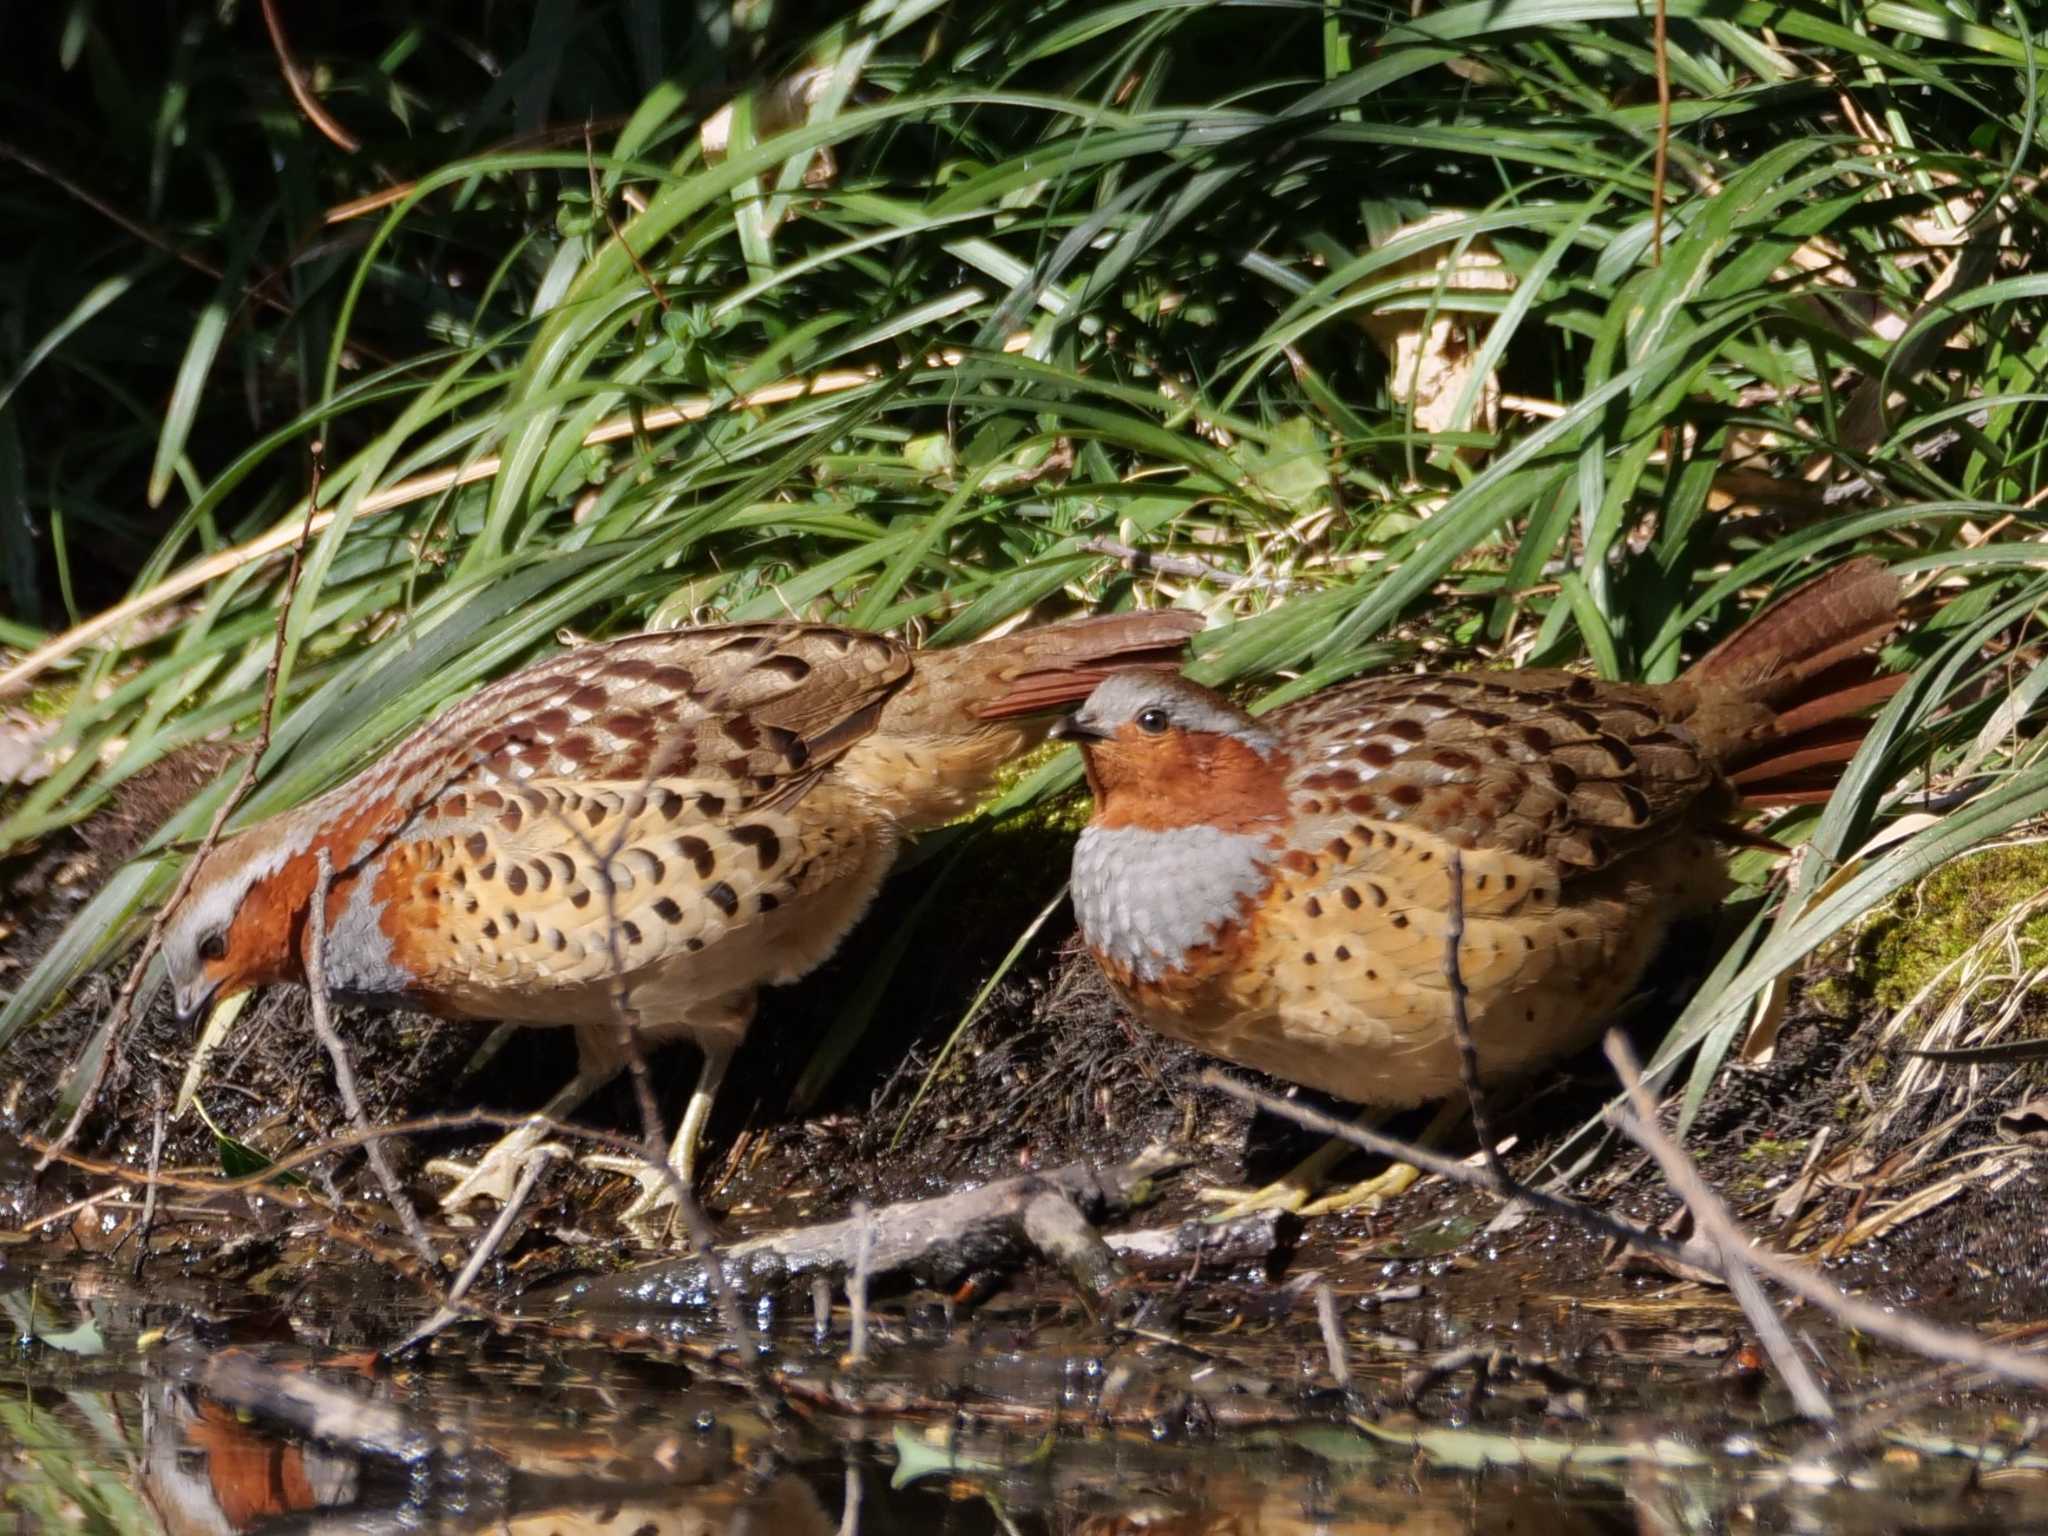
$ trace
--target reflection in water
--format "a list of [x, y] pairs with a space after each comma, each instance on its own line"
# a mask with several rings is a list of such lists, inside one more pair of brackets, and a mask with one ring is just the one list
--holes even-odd
[[[1841, 1462], [1704, 1454], [1707, 1438], [1662, 1436], [1660, 1456], [1608, 1453], [1653, 1439], [1554, 1439], [1559, 1426], [1539, 1416], [1464, 1432], [1432, 1418], [1422, 1439], [1347, 1429], [1326, 1403], [1319, 1421], [1234, 1434], [1120, 1427], [1088, 1402], [1051, 1433], [1000, 1427], [989, 1388], [1000, 1361], [898, 1349], [919, 1382], [980, 1380], [981, 1413], [931, 1414], [854, 1418], [785, 1407], [700, 1383], [678, 1364], [523, 1339], [455, 1341], [433, 1360], [388, 1366], [367, 1355], [311, 1350], [273, 1315], [202, 1324], [170, 1304], [105, 1298], [96, 1279], [89, 1303], [48, 1277], [35, 1289], [0, 1295], [19, 1345], [0, 1375], [0, 1494], [18, 1529], [188, 1533], [389, 1532], [619, 1533], [628, 1536], [1598, 1536], [1784, 1531], [1868, 1533], [2048, 1529], [2048, 1461], [2015, 1454], [1978, 1479], [1960, 1459], [1890, 1453]], [[1013, 1404], [1072, 1375], [1023, 1352], [1014, 1356]], [[1187, 1394], [1185, 1363], [1127, 1390]]]

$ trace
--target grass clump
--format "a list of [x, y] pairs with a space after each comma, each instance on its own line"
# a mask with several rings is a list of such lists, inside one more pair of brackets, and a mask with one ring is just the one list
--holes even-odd
[[[1377, 665], [1549, 663], [1664, 681], [1775, 589], [1854, 552], [1878, 552], [1913, 584], [1922, 622], [1895, 659], [1913, 673], [1829, 808], [1781, 829], [1816, 849], [1779, 916], [1759, 919], [1664, 1047], [1695, 1109], [1754, 995], [1810, 950], [1965, 850], [2048, 812], [2034, 722], [2048, 497], [2044, 207], [2019, 172], [2039, 156], [2038, 49], [2016, 9], [1958, 25], [1938, 6], [1888, 2], [1851, 29], [1828, 4], [1671, 9], [1668, 48], [1638, 5], [1464, 1], [1414, 16], [1406, 6], [877, 5], [837, 18], [771, 5], [670, 14], [641, 4], [507, 5], [445, 21], [381, 0], [295, 20], [296, 63], [362, 147], [335, 144], [306, 121], [247, 6], [115, 14], [82, 1], [29, 9], [8, 56], [42, 110], [0, 191], [11, 227], [39, 232], [0, 253], [0, 690], [37, 685], [62, 702], [44, 776], [0, 801], [0, 857], [77, 824], [181, 747], [253, 739], [289, 546], [319, 442], [324, 510], [281, 657], [279, 722], [246, 818], [279, 811], [341, 780], [464, 693], [562, 643], [665, 623], [804, 615], [953, 644], [1021, 618], [1171, 601], [1210, 615], [1197, 672], [1271, 701]], [[0, 1006], [0, 1049], [124, 944], [217, 804], [218, 786], [175, 815]], [[1928, 772], [1983, 775], [1983, 792], [1824, 887]]]

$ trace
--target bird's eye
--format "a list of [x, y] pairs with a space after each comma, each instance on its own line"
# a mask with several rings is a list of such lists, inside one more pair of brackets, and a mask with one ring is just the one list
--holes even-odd
[[199, 956], [203, 961], [211, 963], [223, 960], [227, 953], [227, 942], [224, 932], [216, 931], [203, 938], [198, 950]]
[[1164, 734], [1171, 725], [1171, 716], [1165, 708], [1154, 706], [1143, 710], [1136, 717], [1136, 724], [1143, 733], [1155, 735]]

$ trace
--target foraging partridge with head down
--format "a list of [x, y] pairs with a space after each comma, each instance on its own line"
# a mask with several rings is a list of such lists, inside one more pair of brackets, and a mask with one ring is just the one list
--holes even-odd
[[[691, 1036], [706, 1060], [670, 1157], [685, 1183], [718, 1080], [751, 1020], [758, 987], [799, 978], [830, 955], [870, 901], [905, 833], [948, 821], [974, 806], [1004, 762], [1042, 739], [1053, 712], [1081, 700], [1116, 667], [1173, 667], [1198, 617], [1134, 612], [1019, 632], [950, 651], [914, 652], [881, 635], [803, 622], [735, 624], [634, 636], [558, 654], [478, 691], [336, 790], [223, 841], [210, 854], [165, 933], [165, 953], [182, 1018], [249, 986], [305, 978], [308, 913], [323, 849], [334, 872], [324, 915], [325, 984], [336, 996], [457, 1017], [576, 1027], [580, 1069], [541, 1113], [551, 1119], [570, 1112], [623, 1066], [622, 1017], [644, 1041]], [[482, 1194], [503, 1200], [547, 1132], [536, 1122], [509, 1133], [445, 1198], [450, 1207]], [[667, 1201], [668, 1180], [647, 1170], [635, 1216]]]
[[1185, 679], [1132, 673], [1109, 678], [1055, 733], [1081, 741], [1097, 808], [1074, 853], [1072, 895], [1083, 936], [1114, 987], [1144, 1023], [1226, 1059], [1371, 1106], [1407, 1107], [1454, 1093], [1462, 1073], [1444, 959], [1450, 916], [1449, 855], [1462, 864], [1463, 929], [1458, 952], [1480, 1072], [1489, 1081], [1523, 1073], [1584, 1046], [1632, 992], [1674, 919], [1714, 908], [1726, 890], [1725, 853], [1739, 806], [1820, 799], [1863, 733], [1856, 714], [1895, 689], [1901, 678], [1874, 679], [1869, 651], [1895, 624], [1899, 586], [1876, 560], [1856, 560], [1815, 581], [1738, 632], [1670, 684], [1637, 686], [1536, 669], [1371, 677], [1330, 688], [1256, 719]]

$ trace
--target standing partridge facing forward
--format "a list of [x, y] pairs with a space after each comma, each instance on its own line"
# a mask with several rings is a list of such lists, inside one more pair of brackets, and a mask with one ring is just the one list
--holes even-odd
[[[249, 987], [306, 977], [308, 916], [323, 850], [334, 871], [324, 918], [325, 982], [334, 996], [450, 1016], [576, 1027], [580, 1068], [542, 1115], [568, 1114], [625, 1064], [624, 1024], [649, 1044], [687, 1035], [704, 1050], [704, 1066], [670, 1156], [685, 1184], [694, 1176], [694, 1149], [724, 1069], [750, 1023], [759, 986], [800, 978], [830, 955], [870, 901], [906, 833], [948, 821], [974, 806], [1003, 763], [1042, 739], [1053, 712], [1084, 699], [1114, 668], [1173, 667], [1198, 617], [1135, 612], [1022, 631], [950, 651], [914, 652], [881, 635], [804, 622], [732, 624], [640, 635], [575, 649], [537, 663], [471, 695], [336, 790], [224, 840], [210, 853], [164, 935], [180, 1017]], [[503, 1200], [547, 1131], [535, 1122], [509, 1133], [443, 1200], [451, 1208], [481, 1194]], [[665, 1202], [669, 1180], [650, 1171], [634, 1215]]]
[[1665, 685], [1626, 685], [1555, 671], [1521, 670], [1370, 677], [1330, 688], [1256, 719], [1185, 679], [1133, 673], [1112, 677], [1055, 733], [1081, 741], [1096, 809], [1074, 852], [1072, 896], [1083, 937], [1116, 990], [1144, 1023], [1223, 1058], [1367, 1105], [1394, 1109], [1443, 1098], [1459, 1089], [1462, 1063], [1445, 969], [1452, 849], [1462, 865], [1463, 932], [1458, 953], [1481, 1075], [1491, 1081], [1524, 1073], [1585, 1046], [1633, 991], [1674, 919], [1714, 908], [1726, 890], [1725, 856], [1740, 806], [1821, 799], [1863, 732], [1855, 717], [1902, 680], [1874, 679], [1869, 651], [1895, 624], [1899, 586], [1876, 560], [1855, 560], [1801, 589]]

